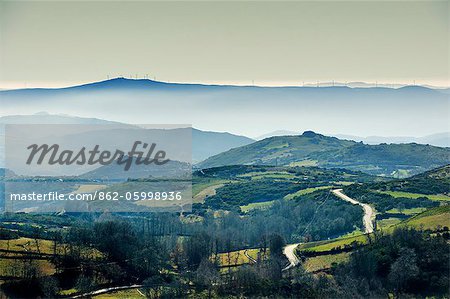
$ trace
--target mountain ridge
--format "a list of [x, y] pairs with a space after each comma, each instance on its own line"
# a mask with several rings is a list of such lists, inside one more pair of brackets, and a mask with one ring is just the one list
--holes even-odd
[[[393, 135], [413, 135], [442, 130], [446, 123], [449, 100], [448, 95], [439, 90], [435, 90], [422, 87], [407, 87], [396, 89], [378, 87], [368, 88], [286, 86], [282, 87], [238, 86], [166, 83], [147, 80], [116, 79], [61, 89], [33, 89], [0, 91], [0, 104], [3, 114], [31, 114], [42, 110], [42, 102], [47, 104], [51, 112], [70, 114], [90, 112], [89, 114], [102, 119], [118, 119], [127, 123], [183, 123], [218, 131], [230, 131], [249, 136], [257, 136], [278, 128], [303, 129], [310, 128], [324, 132], [332, 125], [336, 132], [351, 132], [356, 135], [372, 135], [378, 132], [389, 132]], [[416, 121], [424, 118], [429, 120], [424, 124]], [[252, 126], [242, 126], [248, 123]], [[402, 125], [409, 122], [409, 126]]]
[[[231, 148], [237, 147], [254, 142], [254, 140], [245, 136], [237, 135], [227, 132], [204, 131], [196, 128], [191, 128], [192, 132], [192, 158], [194, 163], [199, 162], [211, 156], [227, 150]], [[96, 118], [89, 118], [66, 115], [56, 115], [43, 112], [31, 115], [12, 115], [0, 117], [0, 134], [3, 130], [1, 125], [8, 124], [67, 124], [108, 125], [107, 129], [111, 124], [111, 129], [136, 129], [139, 125], [128, 124], [120, 122], [112, 121]], [[0, 149], [2, 149], [4, 140], [0, 139]], [[0, 150], [0, 165], [1, 167], [2, 153]]]
[[408, 176], [447, 164], [450, 156], [450, 148], [444, 148], [413, 143], [405, 144], [391, 144], [369, 145], [359, 142], [327, 136], [310, 131], [305, 131], [302, 135], [294, 136], [276, 136], [264, 139], [242, 147], [232, 149], [228, 151], [211, 157], [196, 165], [199, 168], [206, 168], [237, 164], [252, 165], [292, 165], [301, 166], [311, 165], [328, 168], [344, 168], [361, 171], [371, 174], [387, 176], [401, 177]]
[[309, 90], [320, 89], [324, 90], [326, 89], [341, 90], [345, 89], [356, 90], [368, 90], [372, 89], [383, 90], [420, 90], [443, 91], [445, 92], [449, 88], [433, 88], [429, 86], [411, 85], [398, 86], [394, 88], [386, 86], [379, 86], [355, 87], [343, 85], [327, 85], [323, 86], [305, 85], [268, 86], [248, 85], [216, 84], [193, 83], [168, 82], [139, 78], [141, 79], [136, 79], [121, 77], [116, 78], [62, 87], [55, 87], [51, 88], [47, 87], [14, 89], [0, 89], [0, 93], [32, 92], [35, 91], [65, 91], [79, 89], [106, 88], [122, 88], [151, 87], [188, 87], [231, 88], [279, 89], [302, 89]]

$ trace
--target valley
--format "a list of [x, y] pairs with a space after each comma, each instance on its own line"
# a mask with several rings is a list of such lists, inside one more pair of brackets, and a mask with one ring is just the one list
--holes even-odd
[[[158, 168], [132, 168], [124, 175], [122, 165], [106, 165], [78, 175], [59, 177], [23, 177], [3, 168], [1, 191], [12, 181], [33, 183], [37, 191], [43, 191], [54, 183], [61, 184], [57, 192], [89, 196], [101, 192], [149, 191], [148, 186], [158, 189], [171, 188], [192, 199], [192, 204], [165, 211], [163, 202], [148, 206], [131, 202], [119, 202], [116, 210], [97, 201], [86, 203], [83, 208], [92, 212], [70, 211], [50, 203], [38, 206], [52, 212], [36, 213], [36, 207], [15, 205], [19, 211], [0, 215], [0, 290], [7, 296], [30, 298], [39, 295], [66, 298], [88, 295], [96, 298], [158, 296], [163, 293], [170, 297], [227, 296], [257, 296], [261, 294], [279, 294], [284, 289], [295, 289], [296, 295], [305, 296], [308, 289], [315, 292], [324, 291], [344, 296], [353, 292], [349, 278], [364, 284], [368, 276], [379, 283], [369, 287], [376, 294], [395, 291], [389, 277], [400, 257], [414, 260], [413, 255], [421, 261], [416, 263], [425, 273], [418, 283], [429, 286], [431, 276], [447, 277], [445, 272], [449, 235], [450, 167], [447, 163], [449, 149], [417, 144], [367, 145], [307, 131], [298, 136], [277, 136], [255, 141], [220, 133], [195, 131], [191, 128], [164, 132], [170, 134], [191, 131], [204, 145], [218, 143], [215, 147], [193, 145], [192, 157], [204, 157], [197, 163], [171, 161]], [[425, 293], [408, 285], [408, 292], [418, 295], [444, 294], [445, 283], [433, 284], [432, 293]], [[377, 260], [384, 247], [392, 251], [389, 261]], [[383, 267], [381, 272], [359, 271], [368, 265]], [[134, 130], [116, 123], [131, 137]], [[103, 135], [116, 136], [115, 130], [106, 130]], [[427, 272], [431, 263], [443, 266]], [[435, 257], [437, 261], [429, 261], [421, 252]], [[331, 287], [317, 286], [324, 279]], [[300, 285], [296, 282], [305, 278], [309, 280]]]
[[279, 136], [267, 138], [211, 157], [195, 166], [205, 168], [239, 164], [253, 165], [317, 166], [327, 168], [344, 168], [380, 176], [399, 177], [406, 177], [438, 167], [447, 163], [450, 152], [450, 148], [443, 148], [417, 144], [391, 144], [369, 145], [322, 135], [311, 131], [307, 131], [297, 136]]
[[[117, 214], [79, 215], [69, 213], [57, 215], [6, 214], [2, 216], [0, 235], [0, 255], [11, 262], [3, 263], [2, 289], [7, 293], [15, 292], [14, 279], [33, 279], [34, 275], [10, 270], [18, 261], [35, 260], [33, 267], [40, 270], [39, 281], [43, 282], [45, 277], [57, 277], [61, 274], [68, 275], [73, 264], [64, 264], [67, 257], [78, 260], [75, 264], [85, 267], [92, 262], [96, 268], [113, 262], [123, 270], [141, 275], [138, 264], [128, 263], [154, 246], [166, 251], [159, 261], [168, 264], [162, 268], [180, 275], [194, 264], [226, 279], [247, 271], [268, 270], [285, 278], [294, 277], [299, 270], [318, 277], [324, 273], [339, 277], [338, 267], [346, 267], [357, 253], [367, 251], [384, 238], [395, 236], [402, 230], [412, 228], [422, 231], [424, 239], [429, 234], [446, 238], [450, 224], [450, 212], [446, 197], [448, 193], [449, 165], [405, 179], [385, 178], [351, 170], [310, 167], [238, 165], [204, 169], [194, 172], [192, 177], [194, 202], [192, 212], [181, 215], [161, 213], [140, 213], [139, 217]], [[103, 272], [100, 284], [86, 288], [80, 280], [59, 290], [61, 297], [72, 289], [70, 297], [89, 292], [94, 296], [104, 293], [119, 294], [132, 286], [144, 294], [156, 288], [142, 279], [135, 287], [136, 281], [118, 280]], [[122, 243], [125, 248], [136, 242], [137, 253], [128, 252], [126, 260], [116, 254], [122, 252], [104, 245], [126, 238], [129, 243]], [[141, 233], [129, 235], [120, 234], [121, 227]], [[78, 271], [72, 275], [90, 275], [86, 270]], [[99, 185], [90, 188], [83, 187], [85, 192], [93, 192]], [[400, 219], [390, 225], [385, 219]], [[95, 240], [90, 239], [89, 234], [96, 234]], [[198, 291], [188, 288], [187, 292], [194, 293]], [[170, 273], [165, 279], [175, 279]], [[138, 244], [151, 241], [143, 247]], [[97, 219], [91, 229], [93, 217]], [[112, 226], [116, 232], [111, 235]]]

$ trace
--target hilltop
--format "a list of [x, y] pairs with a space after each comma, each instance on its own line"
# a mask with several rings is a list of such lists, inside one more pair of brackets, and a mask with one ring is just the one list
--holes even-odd
[[354, 141], [343, 140], [333, 137], [329, 137], [310, 131], [306, 131], [302, 135], [292, 136], [276, 136], [267, 138], [242, 147], [232, 149], [226, 152], [214, 156], [197, 165], [202, 168], [214, 167], [228, 165], [248, 164], [263, 165], [289, 165], [290, 163], [303, 161], [307, 164], [315, 164], [315, 161], [307, 161], [308, 155], [312, 153], [338, 149], [356, 144]]
[[213, 156], [196, 166], [204, 168], [238, 164], [261, 165], [289, 165], [294, 166], [310, 165], [328, 168], [345, 168], [362, 171], [372, 174], [399, 177], [410, 176], [448, 163], [450, 149], [412, 143], [408, 144], [391, 144], [369, 145], [322, 135], [311, 131], [306, 131], [302, 135], [294, 136], [277, 136], [269, 138]]

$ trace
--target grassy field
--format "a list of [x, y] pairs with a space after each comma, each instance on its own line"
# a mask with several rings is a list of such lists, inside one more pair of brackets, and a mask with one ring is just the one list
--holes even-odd
[[193, 203], [204, 203], [205, 198], [209, 196], [213, 196], [216, 194], [216, 190], [224, 186], [224, 184], [214, 184], [216, 185], [211, 185], [203, 189], [193, 196]]
[[393, 217], [391, 218], [384, 219], [377, 221], [377, 228], [380, 229], [385, 229], [392, 226], [399, 224], [402, 220], [403, 219]]
[[337, 185], [348, 186], [354, 184], [354, 182], [344, 181], [334, 181], [336, 182], [332, 182]]
[[202, 179], [197, 182], [195, 180], [192, 186], [192, 194], [194, 197], [198, 194], [203, 190], [214, 185], [218, 185], [230, 182], [229, 180], [219, 179], [210, 178], [206, 179]]
[[131, 289], [127, 290], [122, 290], [105, 294], [97, 295], [92, 297], [92, 298], [99, 299], [135, 299], [140, 298], [138, 299], [145, 298], [145, 297], [140, 294], [137, 289]]
[[446, 205], [428, 210], [422, 213], [412, 217], [398, 225], [405, 225], [414, 227], [419, 228], [435, 230], [438, 226], [443, 227], [445, 226], [450, 227], [450, 206]]
[[107, 187], [107, 185], [95, 184], [83, 184], [78, 186], [77, 190], [76, 190], [72, 193], [90, 193], [103, 189]]
[[340, 235], [341, 240], [343, 238], [347, 238], [359, 236], [364, 235], [364, 232], [363, 231], [359, 229], [355, 229], [354, 231], [348, 233], [341, 236]]
[[[37, 245], [35, 239], [27, 238], [17, 238], [19, 239], [8, 240], [0, 240], [0, 249], [16, 251], [23, 251], [38, 252]], [[39, 247], [40, 253], [51, 254], [53, 253], [53, 242], [49, 240], [37, 239]], [[7, 247], [9, 242], [9, 248]]]
[[417, 208], [404, 209], [400, 211], [399, 209], [392, 209], [385, 212], [389, 213], [402, 213], [406, 215], [413, 215], [421, 213], [427, 210], [427, 208], [419, 208], [421, 207]]
[[[247, 205], [241, 206], [240, 207], [242, 212], [247, 212], [254, 209], [266, 209], [273, 205], [275, 201], [265, 201], [263, 202], [251, 203]], [[284, 198], [286, 200], [290, 200], [296, 197], [307, 194], [311, 193], [318, 190], [328, 189], [332, 187], [330, 186], [322, 186], [320, 187], [316, 187], [303, 189], [291, 194], [286, 195]]]
[[73, 295], [73, 294], [77, 293], [77, 289], [73, 288], [71, 289], [61, 290], [59, 293], [60, 295], [65, 296]]
[[308, 258], [306, 260], [303, 265], [306, 271], [311, 272], [313, 272], [327, 269], [331, 268], [332, 264], [335, 263], [341, 263], [346, 261], [349, 259], [350, 253], [344, 253], [346, 252], [332, 255], [326, 255]]
[[243, 212], [247, 212], [254, 209], [264, 209], [268, 208], [273, 205], [275, 201], [266, 201], [264, 202], [250, 203], [250, 204], [242, 206], [240, 206], [241, 211]]
[[265, 179], [288, 179], [295, 178], [295, 175], [291, 173], [283, 171], [275, 172], [277, 171], [268, 171], [264, 172], [251, 172], [243, 174], [238, 176], [243, 178], [247, 177], [251, 177], [252, 180]]
[[[28, 262], [27, 260], [13, 259], [0, 259], [0, 276], [12, 276], [18, 278], [23, 278], [20, 272], [20, 267], [28, 267], [28, 264], [23, 264]], [[40, 275], [51, 275], [55, 273], [55, 267], [50, 261], [44, 260], [33, 260], [32, 263], [37, 266], [40, 272]]]
[[[224, 267], [237, 266], [245, 264], [249, 264], [254, 263], [244, 254], [245, 250], [241, 250], [237, 251], [234, 251], [229, 253], [223, 253], [219, 254], [219, 262], [220, 266]], [[256, 260], [258, 259], [258, 255], [259, 249], [248, 249], [247, 252], [249, 256]], [[268, 250], [267, 253], [268, 255]]]
[[[7, 250], [24, 252], [25, 251], [34, 253], [49, 254], [54, 254], [53, 250], [54, 242], [50, 240], [41, 239], [37, 239], [38, 245], [35, 239], [21, 237], [21, 238], [9, 240], [0, 240], [0, 249]], [[84, 253], [90, 256], [99, 258], [103, 257], [103, 254], [95, 248], [91, 248]], [[4, 253], [10, 256], [15, 253]], [[38, 246], [39, 244], [39, 252], [38, 250]], [[57, 254], [61, 254], [58, 251]]]
[[291, 194], [286, 195], [284, 198], [285, 199], [289, 200], [295, 198], [295, 197], [311, 193], [318, 190], [328, 189], [332, 187], [333, 186], [319, 186], [321, 187], [316, 187], [303, 189]]
[[341, 246], [348, 245], [354, 242], [362, 243], [363, 244], [367, 243], [367, 236], [365, 235], [356, 235], [358, 236], [347, 237], [343, 237], [331, 240], [327, 240], [300, 244], [298, 248], [296, 249], [305, 250], [318, 252], [322, 252], [331, 250], [334, 248]]
[[415, 193], [404, 192], [396, 191], [377, 191], [381, 193], [390, 195], [395, 198], [399, 197], [412, 198], [426, 197], [430, 199], [430, 200], [441, 201], [450, 201], [450, 197], [444, 194], [430, 195]]

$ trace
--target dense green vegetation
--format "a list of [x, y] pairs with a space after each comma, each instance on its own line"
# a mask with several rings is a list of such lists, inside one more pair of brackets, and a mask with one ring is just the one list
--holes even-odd
[[423, 211], [424, 208], [432, 208], [446, 203], [450, 198], [448, 195], [450, 191], [450, 166], [447, 165], [406, 179], [399, 179], [388, 181], [367, 183], [359, 185], [355, 184], [343, 187], [344, 192], [349, 196], [361, 202], [372, 204], [378, 212], [377, 219], [382, 221], [378, 223], [380, 228], [386, 228], [389, 224], [393, 225], [406, 218], [410, 217]]
[[[5, 213], [0, 220], [0, 269], [5, 281], [1, 284], [0, 291], [11, 297], [28, 298], [61, 296], [65, 294], [79, 294], [112, 286], [142, 285], [139, 290], [150, 298], [238, 298], [242, 297], [307, 298], [348, 298], [422, 296], [448, 297], [449, 223], [449, 205], [425, 197], [439, 188], [441, 194], [449, 192], [444, 188], [447, 170], [443, 168], [404, 180], [388, 180], [349, 170], [311, 167], [262, 166], [242, 165], [221, 167], [199, 171], [193, 173], [193, 188], [195, 196], [211, 186], [218, 186], [213, 192], [207, 193], [202, 201], [194, 204], [192, 212], [176, 213], [69, 213], [38, 215], [19, 213]], [[375, 207], [379, 215], [395, 216], [397, 222], [370, 235], [363, 235], [363, 209], [358, 205], [353, 205], [332, 195], [331, 188], [343, 188], [345, 194]], [[284, 272], [288, 262], [283, 253], [284, 245], [301, 242], [297, 254], [306, 263]], [[423, 197], [414, 198], [396, 197], [383, 193], [401, 186], [400, 182], [411, 190], [420, 186]], [[117, 291], [117, 296], [135, 296], [134, 291]], [[241, 209], [247, 205], [265, 205], [263, 209]]]
[[425, 197], [414, 198], [398, 197], [394, 197], [388, 194], [378, 192], [371, 190], [371, 186], [367, 185], [358, 185], [354, 184], [349, 186], [344, 187], [344, 192], [349, 196], [361, 202], [365, 203], [369, 203], [373, 204], [378, 212], [383, 213], [389, 210], [393, 209], [397, 209], [401, 212], [402, 210], [407, 209], [422, 207], [426, 207], [428, 208], [438, 206], [440, 202], [433, 201], [424, 196]]
[[[247, 165], [233, 165], [231, 166], [227, 166], [217, 167], [196, 171], [193, 176], [194, 185], [198, 183], [197, 179], [208, 178], [234, 179], [249, 180], [255, 177], [270, 177], [273, 179], [282, 179], [297, 182], [301, 181], [314, 182], [369, 182], [386, 181], [386, 179], [369, 175], [362, 172], [345, 169], [327, 169], [316, 167], [297, 167], [275, 166]], [[272, 177], [274, 173], [282, 174], [276, 177]]]
[[[420, 296], [448, 296], [449, 287], [450, 247], [447, 240], [443, 237], [430, 236], [429, 233], [406, 228], [407, 229], [397, 229], [391, 234], [377, 237], [371, 244], [359, 250], [351, 255], [349, 262], [335, 268], [333, 272], [339, 291], [351, 297], [387, 297], [389, 293], [398, 296], [402, 294], [410, 294]], [[355, 285], [361, 286], [357, 288], [351, 287]]]
[[[318, 240], [344, 234], [362, 226], [362, 211], [359, 207], [348, 204], [330, 195], [329, 191], [317, 191], [288, 201], [278, 201], [266, 209], [249, 211], [243, 218], [234, 212], [227, 212], [218, 219], [207, 213], [202, 227], [213, 235], [217, 235], [221, 239], [239, 240], [233, 250], [242, 248], [242, 244], [246, 247], [260, 247], [261, 238], [272, 233], [280, 234], [288, 242], [299, 242], [307, 240]], [[231, 248], [223, 248], [227, 251]]]
[[211, 157], [200, 163], [198, 166], [204, 168], [208, 168], [226, 165], [248, 164], [261, 165], [288, 165], [289, 163], [307, 159], [309, 154], [319, 151], [338, 149], [343, 147], [350, 146], [356, 142], [350, 141], [342, 140], [332, 137], [328, 137], [312, 132], [306, 132], [300, 136], [280, 136], [267, 138], [248, 145], [232, 149], [226, 152]]
[[233, 209], [233, 207], [240, 209], [239, 206], [257, 202], [263, 202], [282, 199], [285, 196], [289, 194], [294, 193], [311, 185], [301, 184], [294, 184], [290, 182], [267, 180], [260, 180], [254, 181], [228, 184], [216, 191], [217, 194], [207, 199], [207, 206], [213, 209]]
[[383, 191], [395, 191], [430, 195], [441, 194], [450, 194], [450, 165], [446, 165], [411, 177], [406, 179], [398, 180], [394, 180], [386, 182], [375, 183], [369, 187], [372, 189]]
[[237, 212], [242, 211], [240, 207], [255, 203], [260, 203], [279, 200], [285, 198], [290, 199], [307, 193], [315, 188], [338, 186], [347, 183], [360, 182], [358, 183], [378, 181], [382, 179], [358, 172], [341, 169], [324, 169], [316, 167], [286, 167], [237, 165], [235, 166], [227, 166], [203, 170], [195, 172], [193, 177], [195, 190], [197, 184], [204, 185], [211, 181], [227, 182], [221, 187], [216, 190], [215, 195], [205, 198], [204, 204], [193, 205], [199, 209], [223, 209]]
[[286, 136], [272, 137], [213, 156], [197, 165], [203, 168], [240, 164], [271, 165], [290, 165], [300, 163], [305, 163], [328, 168], [344, 168], [361, 171], [372, 174], [399, 177], [412, 175], [447, 164], [450, 153], [450, 149], [412, 143], [408, 144], [391, 144], [369, 145], [346, 140], [342, 140], [308, 131], [299, 136]]
[[444, 205], [439, 207], [427, 210], [408, 219], [399, 224], [402, 226], [407, 226], [426, 229], [434, 231], [438, 231], [442, 230], [447, 231], [450, 226], [450, 205]]

